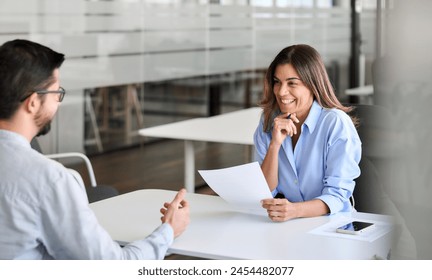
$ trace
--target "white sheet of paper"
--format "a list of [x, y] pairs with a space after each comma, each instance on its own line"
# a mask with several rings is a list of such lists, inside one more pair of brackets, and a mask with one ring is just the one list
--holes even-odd
[[251, 163], [245, 164], [227, 168], [212, 170], [198, 170], [198, 171], [208, 185], [223, 199], [236, 208], [241, 208], [256, 213], [266, 214], [265, 210], [261, 205], [261, 200], [267, 198], [273, 198], [258, 162], [253, 162]]

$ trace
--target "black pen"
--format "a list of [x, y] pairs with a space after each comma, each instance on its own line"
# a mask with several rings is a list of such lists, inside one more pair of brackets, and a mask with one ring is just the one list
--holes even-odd
[[291, 113], [287, 115], [289, 116], [286, 117], [286, 119], [290, 119], [291, 117]]

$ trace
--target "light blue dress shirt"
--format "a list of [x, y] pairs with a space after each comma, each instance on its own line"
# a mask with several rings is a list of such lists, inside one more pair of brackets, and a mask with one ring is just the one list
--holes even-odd
[[[287, 137], [280, 147], [278, 165], [278, 185], [273, 194], [282, 193], [290, 202], [300, 202], [315, 199], [320, 199], [328, 205], [331, 214], [343, 211], [353, 211], [349, 199], [353, 192], [355, 184], [354, 179], [360, 175], [359, 163], [361, 158], [361, 142], [355, 127], [350, 118], [345, 112], [337, 109], [324, 109], [315, 100], [308, 115], [301, 128], [301, 133], [294, 150], [293, 149], [291, 137]], [[272, 137], [271, 132], [263, 132], [263, 116], [254, 134], [255, 152], [255, 159], [262, 164]]]
[[[64, 166], [55, 161], [49, 159], [32, 149], [28, 141], [20, 135], [6, 130], [0, 130], [0, 259], [162, 259], [173, 240], [173, 231], [170, 225], [164, 223], [149, 236], [121, 248], [99, 224], [93, 212], [89, 207], [88, 200], [85, 190]], [[130, 221], [136, 223], [141, 221]]]

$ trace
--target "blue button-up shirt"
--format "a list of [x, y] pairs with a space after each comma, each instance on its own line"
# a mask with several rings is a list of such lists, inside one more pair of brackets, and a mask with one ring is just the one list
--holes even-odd
[[128, 244], [124, 247], [120, 247], [100, 225], [95, 215], [89, 206], [85, 190], [65, 167], [55, 161], [49, 159], [32, 149], [29, 142], [22, 136], [10, 131], [0, 130], [0, 259], [162, 259], [173, 240], [173, 230], [169, 224], [162, 224], [149, 236]]
[[[300, 202], [315, 199], [319, 199], [328, 205], [331, 213], [342, 211], [351, 211], [352, 209], [349, 199], [353, 192], [355, 184], [354, 179], [360, 175], [359, 163], [361, 158], [361, 141], [350, 117], [343, 111], [336, 109], [324, 109], [318, 103], [314, 101], [308, 116], [302, 126], [301, 133], [294, 150], [292, 144], [292, 139], [287, 136], [280, 149], [278, 163], [278, 185], [272, 194], [281, 193], [291, 202]], [[263, 132], [263, 119], [262, 117], [254, 135], [254, 141], [256, 150], [255, 155], [257, 161], [262, 164], [267, 152], [272, 136], [271, 132]]]

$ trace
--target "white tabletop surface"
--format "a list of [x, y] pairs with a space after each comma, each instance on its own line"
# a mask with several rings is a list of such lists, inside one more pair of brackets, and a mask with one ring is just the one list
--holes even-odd
[[166, 138], [172, 139], [189, 140], [227, 143], [238, 144], [244, 144], [253, 145], [253, 134], [258, 125], [262, 110], [261, 108], [254, 107], [206, 118], [198, 118], [167, 124], [138, 130], [139, 134], [143, 136]]
[[346, 95], [363, 96], [368, 96], [373, 94], [374, 92], [373, 85], [366, 85], [364, 86], [358, 87], [356, 88], [346, 89], [345, 92]]
[[[386, 224], [389, 229], [388, 216], [360, 213], [352, 213], [345, 215], [335, 215], [310, 218], [296, 219], [280, 223], [272, 222], [265, 216], [243, 213], [234, 209], [218, 196], [214, 196], [188, 193], [186, 197], [190, 204], [191, 214], [191, 222], [186, 231], [174, 241], [168, 252], [179, 254], [212, 259], [370, 259], [375, 257], [386, 258], [391, 246], [391, 230], [383, 233], [370, 240], [359, 237], [335, 233], [335, 227], [343, 221], [357, 219]], [[160, 215], [159, 210], [164, 202], [171, 201], [175, 195], [174, 191], [146, 189], [132, 192], [112, 198], [90, 204], [100, 223], [111, 235], [113, 239], [125, 243], [140, 239], [151, 233], [160, 223]], [[320, 232], [320, 228], [326, 228], [327, 233], [317, 234], [312, 232]]]

